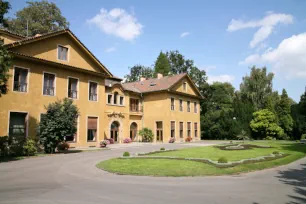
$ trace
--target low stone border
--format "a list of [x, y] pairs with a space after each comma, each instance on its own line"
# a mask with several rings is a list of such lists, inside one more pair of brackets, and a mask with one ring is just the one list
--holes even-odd
[[[229, 144], [225, 145], [219, 145], [214, 147], [221, 149], [219, 150], [249, 150], [255, 148], [273, 148], [270, 146], [259, 145], [247, 144]], [[238, 148], [235, 148], [236, 147]]]
[[136, 153], [135, 152], [135, 156], [142, 156], [149, 155], [157, 153], [160, 153], [173, 151], [177, 151], [177, 149], [169, 149], [165, 150], [161, 150], [149, 152], [144, 153], [146, 152]]
[[124, 157], [118, 157], [121, 159], [165, 159], [182, 160], [200, 162], [212, 165], [219, 168], [227, 168], [232, 167], [243, 164], [256, 163], [261, 162], [274, 160], [288, 156], [289, 154], [280, 153], [278, 154], [270, 154], [270, 155], [253, 158], [240, 160], [241, 161], [236, 161], [225, 163], [218, 163], [218, 161], [214, 161], [210, 159], [202, 158], [184, 158], [172, 156], [146, 156], [146, 155], [155, 153], [171, 151], [176, 151], [174, 150], [166, 150], [164, 151], [158, 151], [146, 153], [139, 153], [134, 156]]

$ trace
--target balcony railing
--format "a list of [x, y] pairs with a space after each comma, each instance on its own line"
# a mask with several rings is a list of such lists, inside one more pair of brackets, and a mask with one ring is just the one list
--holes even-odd
[[77, 99], [77, 94], [79, 93], [75, 90], [68, 90], [68, 97], [70, 98]]
[[174, 110], [174, 105], [171, 105], [171, 110]]
[[90, 101], [97, 101], [97, 94], [90, 93], [89, 98]]
[[43, 89], [44, 95], [47, 95], [54, 96], [54, 87], [44, 87]]
[[133, 112], [143, 112], [143, 108], [141, 107], [135, 107], [137, 108], [133, 107], [130, 107], [130, 111]]
[[18, 81], [14, 81], [14, 86], [13, 90], [15, 91], [22, 92], [27, 92], [27, 83], [23, 83]]

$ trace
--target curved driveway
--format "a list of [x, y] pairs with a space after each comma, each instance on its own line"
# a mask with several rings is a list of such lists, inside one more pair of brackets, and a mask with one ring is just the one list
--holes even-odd
[[162, 145], [146, 145], [138, 147], [127, 147], [120, 149], [51, 156], [23, 160], [5, 163], [0, 163], [0, 203], [13, 204], [17, 203], [30, 204], [78, 204], [82, 203], [87, 204], [99, 203], [108, 204], [154, 204], [169, 203], [181, 204], [195, 203], [208, 204], [236, 204], [240, 203], [259, 204], [267, 204], [271, 203], [280, 204], [284, 203], [289, 204], [302, 203], [306, 203], [306, 160], [305, 158], [288, 165], [272, 169], [234, 176], [203, 177], [165, 178], [160, 177], [130, 176], [115, 175], [108, 173], [96, 168], [95, 164], [100, 161], [119, 156], [128, 149], [131, 153], [158, 150], [161, 146], [175, 148], [187, 147], [186, 145], [172, 144], [164, 144]]

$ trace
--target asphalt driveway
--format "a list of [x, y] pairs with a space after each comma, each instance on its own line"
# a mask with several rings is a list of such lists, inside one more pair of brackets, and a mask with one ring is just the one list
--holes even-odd
[[119, 156], [127, 150], [133, 153], [157, 150], [161, 147], [182, 148], [189, 147], [185, 145], [173, 144], [152, 145], [148, 144], [147, 145], [131, 147], [128, 146], [110, 150], [41, 157], [5, 163], [0, 163], [0, 203], [13, 204], [17, 203], [30, 204], [67, 204], [71, 203], [76, 204], [82, 203], [87, 204], [99, 203], [112, 204], [133, 204], [137, 203], [142, 204], [176, 203], [235, 204], [239, 203], [256, 204], [268, 204], [272, 203], [279, 204], [283, 203], [288, 204], [306, 203], [306, 160], [305, 158], [285, 166], [272, 169], [234, 176], [171, 178], [136, 176], [123, 176], [111, 174], [96, 168], [95, 164], [100, 161]]

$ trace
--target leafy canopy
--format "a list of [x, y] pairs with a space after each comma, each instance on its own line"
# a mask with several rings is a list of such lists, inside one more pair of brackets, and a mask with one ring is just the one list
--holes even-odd
[[155, 76], [157, 73], [164, 74], [162, 75], [167, 76], [169, 74], [170, 70], [170, 66], [169, 61], [166, 55], [162, 52], [161, 51], [155, 63], [154, 70]]
[[49, 104], [46, 108], [46, 114], [42, 115], [41, 120], [39, 124], [39, 131], [40, 141], [43, 145], [46, 153], [54, 153], [55, 149], [60, 142], [64, 141], [66, 136], [72, 136], [76, 133], [77, 129], [77, 119], [79, 112], [77, 106], [73, 104], [73, 100], [66, 98], [65, 99], [56, 101], [56, 102]]
[[64, 29], [69, 27], [69, 23], [64, 16], [63, 17], [60, 10], [54, 2], [43, 1], [28, 1], [26, 7], [16, 13], [16, 18], [10, 19], [8, 21], [9, 29], [14, 32], [22, 35], [27, 36], [27, 23], [28, 25], [28, 36], [33, 36], [37, 34], [41, 34], [59, 30]]
[[146, 67], [141, 65], [136, 65], [130, 68], [130, 74], [124, 76], [124, 77], [126, 80], [126, 82], [132, 82], [139, 81], [140, 79], [140, 77], [148, 78], [152, 78], [154, 76], [154, 72], [150, 67]]

